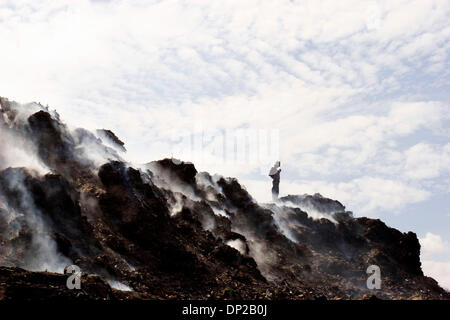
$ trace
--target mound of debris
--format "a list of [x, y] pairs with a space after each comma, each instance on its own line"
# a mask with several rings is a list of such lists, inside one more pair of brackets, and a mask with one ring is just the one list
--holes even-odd
[[[448, 299], [449, 295], [434, 280], [423, 275], [420, 260], [420, 245], [414, 232], [402, 233], [387, 226], [379, 220], [356, 218], [339, 202], [318, 195], [288, 196], [273, 204], [258, 204], [236, 179], [212, 176], [205, 172], [198, 172], [193, 164], [171, 159], [165, 159], [138, 166], [127, 163], [119, 154], [125, 151], [123, 142], [108, 130], [100, 130], [95, 134], [83, 129], [72, 130], [62, 123], [57, 113], [37, 104], [22, 105], [0, 98], [0, 289], [0, 299], [40, 299], [44, 298], [90, 300], [159, 299], [359, 299], [374, 295], [382, 299]], [[70, 290], [66, 285], [67, 275], [63, 274], [67, 265], [77, 265], [81, 270], [81, 290]], [[380, 266], [382, 286], [379, 290], [367, 289], [367, 268], [372, 265]], [[11, 159], [11, 154], [27, 156]], [[115, 143], [103, 144], [108, 138]]]
[[115, 133], [110, 130], [104, 129], [100, 129], [96, 130], [97, 134], [108, 142], [109, 142], [116, 146], [119, 150], [124, 152], [126, 151], [125, 144], [125, 143], [118, 138], [115, 134]]

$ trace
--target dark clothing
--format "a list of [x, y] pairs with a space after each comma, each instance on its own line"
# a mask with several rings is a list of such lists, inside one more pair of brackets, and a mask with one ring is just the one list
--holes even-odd
[[273, 180], [272, 194], [273, 200], [277, 200], [278, 198], [279, 193], [280, 175], [280, 171], [282, 170], [278, 170], [276, 174], [270, 176]]

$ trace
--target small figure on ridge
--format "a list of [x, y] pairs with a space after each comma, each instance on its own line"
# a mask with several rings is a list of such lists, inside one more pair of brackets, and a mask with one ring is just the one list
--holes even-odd
[[273, 183], [272, 191], [272, 195], [273, 201], [277, 201], [278, 199], [279, 192], [280, 176], [281, 169], [280, 166], [280, 161], [277, 161], [271, 169], [269, 173], [269, 176], [273, 179], [272, 183]]

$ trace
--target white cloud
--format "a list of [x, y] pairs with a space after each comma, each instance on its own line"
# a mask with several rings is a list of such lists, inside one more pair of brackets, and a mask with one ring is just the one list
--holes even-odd
[[438, 281], [441, 287], [442, 287], [448, 291], [450, 291], [450, 262], [422, 261], [422, 267], [424, 274], [433, 278]]
[[442, 117], [447, 117], [449, 107], [438, 102], [434, 101], [424, 102], [426, 101], [420, 101], [416, 102], [398, 102], [394, 103], [389, 115], [382, 124], [384, 126], [393, 131], [394, 134], [405, 135], [410, 134], [416, 130], [425, 127], [434, 128], [435, 125], [441, 122]]
[[405, 165], [406, 174], [409, 178], [416, 179], [426, 179], [435, 178], [441, 175], [442, 172], [450, 170], [450, 143], [442, 147], [429, 145], [424, 143], [420, 143], [412, 147], [406, 151], [406, 167]]
[[[299, 189], [329, 194], [366, 214], [375, 214], [379, 209], [400, 212], [406, 205], [428, 200], [439, 184], [445, 189], [445, 176], [448, 172], [448, 146], [431, 138], [414, 137], [411, 144], [404, 146], [401, 141], [424, 131], [433, 136], [446, 137], [449, 111], [448, 94], [427, 94], [423, 88], [448, 88], [448, 54], [450, 47], [450, 3], [438, 0], [384, 1], [342, 1], [234, 0], [218, 2], [202, 0], [178, 1], [81, 1], [23, 0], [0, 2], [1, 71], [0, 95], [21, 101], [35, 100], [48, 103], [73, 125], [90, 128], [109, 127], [127, 143], [130, 160], [143, 162], [170, 155], [173, 128], [191, 130], [198, 121], [206, 128], [225, 129], [244, 127], [281, 130], [280, 154], [291, 182], [282, 181], [282, 188], [296, 194]], [[244, 178], [256, 169], [255, 165], [222, 165], [212, 162], [201, 169]], [[266, 183], [255, 183], [252, 192], [265, 198]], [[425, 185], [422, 180], [437, 182]]]
[[[421, 202], [430, 197], [430, 193], [425, 190], [413, 187], [397, 181], [381, 179], [374, 177], [364, 177], [351, 180], [347, 182], [335, 183], [331, 183], [327, 181], [285, 181], [283, 175], [280, 187], [280, 192], [281, 196], [292, 194], [309, 194], [320, 193], [324, 196], [339, 200], [350, 210], [354, 211], [357, 216], [367, 215], [371, 216], [376, 214], [377, 211], [388, 211], [395, 214], [400, 213], [402, 208], [409, 204]], [[271, 187], [270, 177], [265, 181], [244, 179], [242, 182], [256, 199], [261, 202], [267, 202], [271, 201], [270, 189]]]
[[447, 242], [442, 239], [440, 235], [432, 234], [434, 233], [427, 232], [424, 238], [419, 238], [422, 249], [422, 255], [426, 256], [429, 255], [438, 253], [442, 253], [448, 251], [450, 248], [450, 243]]
[[[190, 81], [191, 85], [205, 84], [205, 80], [222, 80], [228, 70], [223, 67], [243, 62], [244, 72], [233, 76], [230, 80], [234, 81], [254, 73], [265, 76], [250, 82], [249, 87], [268, 80], [271, 84], [278, 79], [286, 82], [288, 73], [293, 72], [299, 77], [320, 85], [342, 85], [350, 79], [353, 85], [376, 84], [377, 74], [388, 60], [392, 67], [402, 65], [400, 59], [417, 56], [417, 50], [405, 49], [400, 57], [398, 49], [417, 43], [417, 47], [429, 55], [444, 44], [449, 35], [442, 26], [450, 7], [439, 1], [421, 1], [401, 2], [394, 5], [383, 2], [362, 3], [358, 1], [308, 1], [299, 3], [290, 1], [229, 1], [217, 5], [208, 1], [137, 2], [121, 1], [99, 2], [93, 6], [88, 0], [55, 2], [47, 0], [37, 3], [33, 1], [3, 2], [1, 32], [5, 52], [15, 53], [3, 59], [5, 70], [23, 74], [22, 81], [39, 84], [35, 90], [17, 88], [15, 83], [5, 87], [21, 100], [29, 100], [42, 97], [55, 104], [66, 95], [77, 95], [84, 90], [83, 85], [93, 84], [96, 91], [96, 75], [111, 85], [124, 85], [124, 76], [136, 78], [143, 72], [172, 84], [177, 95], [184, 93], [178, 82]], [[380, 12], [381, 29], [366, 33], [366, 25], [372, 19], [367, 10]], [[399, 42], [395, 50], [385, 52], [385, 43], [393, 38]], [[296, 54], [315, 56], [306, 64], [297, 59]], [[133, 90], [145, 90], [142, 82], [134, 81]], [[157, 89], [157, 81], [147, 83], [147, 90]], [[332, 50], [326, 45], [338, 40], [343, 40]], [[185, 52], [197, 52], [195, 60]], [[410, 16], [416, 17], [413, 28], [410, 23]], [[176, 52], [181, 52], [180, 57], [172, 56]], [[313, 46], [305, 47], [309, 40]], [[67, 92], [67, 82], [72, 84]], [[351, 56], [346, 52], [351, 48]], [[214, 60], [209, 56], [214, 53]]]

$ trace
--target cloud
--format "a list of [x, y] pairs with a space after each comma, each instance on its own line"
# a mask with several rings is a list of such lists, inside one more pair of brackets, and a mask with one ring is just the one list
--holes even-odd
[[426, 256], [434, 254], [446, 252], [446, 251], [450, 250], [450, 243], [447, 242], [442, 239], [440, 235], [432, 234], [434, 233], [427, 232], [424, 238], [419, 238], [422, 249], [422, 255]]
[[[113, 130], [126, 144], [128, 161], [142, 163], [169, 156], [173, 153], [178, 130], [199, 135], [199, 126], [207, 133], [246, 128], [268, 132], [279, 130], [279, 157], [282, 163], [281, 194], [319, 193], [340, 201], [358, 216], [384, 217], [390, 225], [388, 212], [394, 215], [392, 222], [426, 236], [420, 240], [428, 259], [424, 263], [425, 272], [448, 284], [449, 263], [430, 261], [433, 254], [448, 261], [449, 253], [440, 249], [448, 247], [448, 241], [431, 229], [424, 230], [423, 215], [409, 213], [420, 211], [429, 212], [449, 207], [450, 173], [450, 97], [448, 91], [450, 84], [450, 2], [437, 0], [364, 1], [304, 0], [230, 0], [226, 1], [188, 0], [163, 1], [155, 0], [59, 0], [5, 0], [0, 2], [1, 73], [0, 95], [22, 102], [39, 101], [57, 110], [70, 127], [107, 128]], [[271, 201], [271, 182], [261, 163], [226, 162], [217, 155], [200, 154], [206, 159], [194, 162], [198, 169], [238, 178], [259, 202]], [[17, 154], [21, 165], [41, 166], [26, 154]], [[435, 214], [432, 219], [435, 226], [448, 225], [448, 216]], [[0, 151], [0, 167], [15, 165], [10, 156]], [[225, 156], [234, 152], [226, 148]]]
[[448, 291], [450, 291], [450, 262], [422, 261], [422, 267], [424, 274], [433, 278], [436, 279], [441, 286]]
[[450, 143], [444, 146], [435, 146], [424, 143], [420, 143], [410, 148], [406, 151], [406, 164], [405, 166], [406, 174], [409, 178], [416, 179], [429, 179], [439, 177], [442, 173], [450, 170]]
[[[409, 204], [421, 202], [430, 197], [430, 193], [425, 190], [412, 187], [406, 184], [392, 180], [387, 180], [368, 176], [351, 180], [347, 182], [333, 183], [326, 181], [289, 181], [284, 180], [282, 175], [281, 179], [280, 192], [281, 196], [292, 194], [309, 194], [320, 193], [324, 196], [339, 200], [345, 204], [348, 210], [353, 210], [357, 216], [367, 215], [372, 216], [377, 214], [377, 211], [387, 211], [398, 215], [404, 207]], [[243, 179], [243, 183], [251, 194], [260, 202], [271, 202], [270, 188], [271, 186], [269, 179], [267, 181]]]
[[[196, 123], [201, 123], [205, 129], [226, 129], [249, 128], [280, 131], [280, 156], [289, 182], [281, 180], [285, 190], [313, 190], [332, 195], [367, 214], [376, 214], [379, 209], [400, 212], [409, 204], [427, 201], [440, 184], [445, 191], [448, 171], [449, 75], [450, 25], [450, 4], [440, 0], [382, 1], [315, 1], [259, 0], [215, 2], [203, 0], [179, 1], [87, 1], [39, 1], [24, 0], [20, 1], [2, 1], [0, 5], [1, 68], [0, 94], [23, 102], [36, 100], [57, 109], [70, 125], [96, 129], [100, 127], [110, 128], [126, 143], [129, 160], [143, 162], [171, 155], [173, 128], [193, 131]], [[267, 185], [259, 182], [258, 164], [247, 165], [237, 164], [224, 165], [212, 162], [199, 165], [200, 169], [235, 176], [255, 186], [252, 191], [264, 199]]]
[[[101, 80], [108, 85], [107, 90], [128, 88], [135, 90], [136, 98], [149, 97], [179, 100], [183, 95], [190, 98], [200, 95], [211, 95], [244, 89], [255, 90], [262, 83], [286, 82], [293, 76], [320, 86], [339, 86], [350, 84], [354, 87], [377, 86], [378, 74], [388, 62], [390, 67], [404, 69], [402, 59], [417, 57], [417, 50], [400, 50], [416, 39], [422, 54], [427, 55], [444, 46], [449, 35], [444, 26], [448, 6], [439, 1], [411, 1], [393, 5], [381, 2], [361, 3], [357, 1], [345, 1], [338, 4], [333, 1], [310, 2], [276, 1], [228, 1], [219, 5], [204, 1], [175, 1], [171, 2], [139, 1], [112, 1], [93, 4], [86, 0], [53, 2], [48, 0], [37, 4], [33, 1], [3, 2], [1, 18], [5, 51], [13, 51], [15, 55], [4, 58], [4, 66], [28, 75], [22, 81], [40, 80], [33, 92], [54, 104], [65, 95], [78, 96], [84, 85], [93, 85], [92, 91], [83, 94], [95, 95], [99, 89], [94, 80]], [[380, 19], [380, 28], [368, 31], [366, 27], [372, 18], [367, 11], [377, 11]], [[19, 91], [13, 83], [9, 88], [26, 100], [30, 99], [30, 89]], [[416, 22], [412, 28], [409, 20], [402, 18], [416, 16]], [[395, 44], [385, 49], [390, 40]], [[48, 69], [41, 73], [43, 64]], [[126, 83], [131, 77], [134, 83]], [[83, 78], [75, 76], [84, 74]]]

